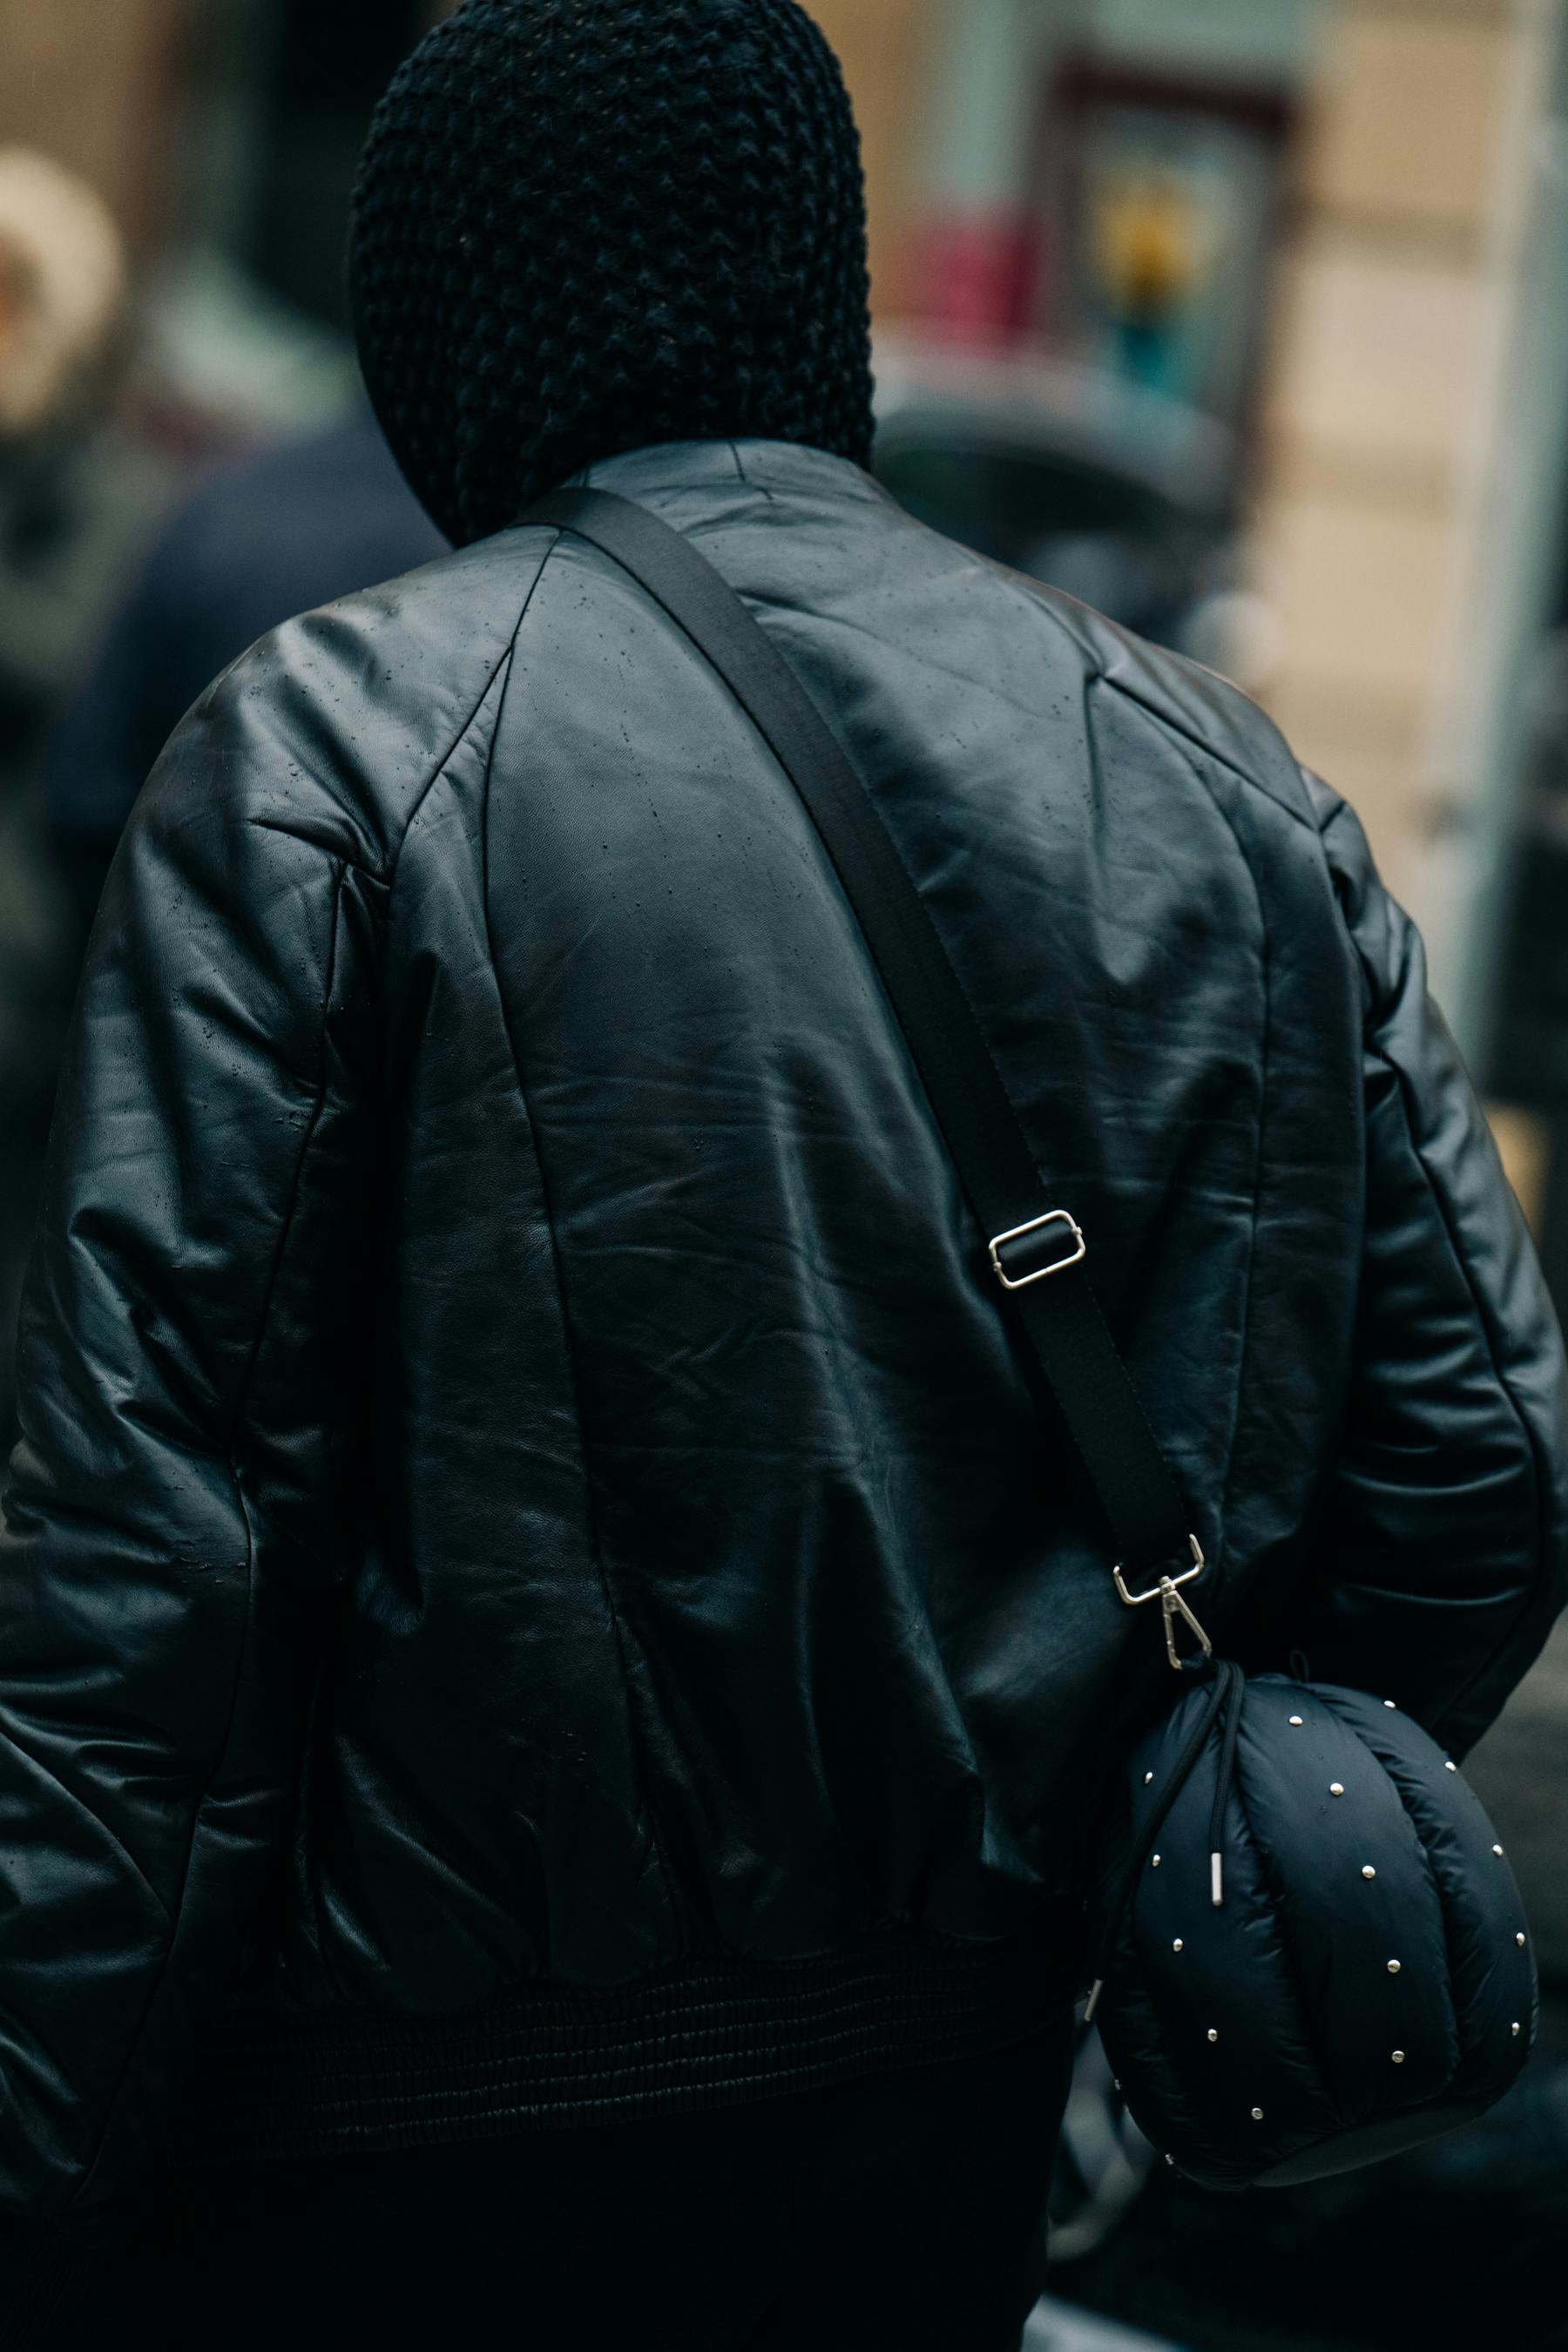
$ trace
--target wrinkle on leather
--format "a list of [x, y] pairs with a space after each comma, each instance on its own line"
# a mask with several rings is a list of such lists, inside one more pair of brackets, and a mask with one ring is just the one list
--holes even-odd
[[[38, 1751], [48, 1740], [47, 1729], [34, 1713], [32, 1742], [20, 1736], [18, 1723], [0, 1708], [0, 1738], [23, 1764], [47, 1779], [73, 1807], [88, 1818], [132, 1872], [172, 1928], [174, 1922], [172, 1909], [128, 1845], [68, 1775], [72, 1759], [81, 1753], [68, 1738], [58, 1741], [61, 1753], [55, 1761]], [[100, 1776], [112, 1748], [110, 1743], [100, 1742], [80, 1759]]]

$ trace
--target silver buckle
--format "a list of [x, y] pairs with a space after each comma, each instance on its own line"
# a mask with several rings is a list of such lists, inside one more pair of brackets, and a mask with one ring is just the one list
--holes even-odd
[[1170, 1664], [1179, 1673], [1188, 1669], [1175, 1644], [1176, 1620], [1179, 1616], [1195, 1636], [1204, 1657], [1214, 1656], [1212, 1641], [1183, 1595], [1182, 1588], [1203, 1575], [1206, 1562], [1195, 1535], [1188, 1538], [1194, 1565], [1178, 1576], [1163, 1575], [1145, 1592], [1133, 1592], [1126, 1583], [1120, 1564], [1112, 1569], [1118, 1592], [1124, 1604], [1134, 1609], [1157, 1599], [1162, 1602], [1164, 1637]]
[[[994, 1238], [989, 1244], [990, 1258], [997, 1277], [1007, 1291], [1017, 1291], [1059, 1274], [1080, 1263], [1087, 1255], [1087, 1244], [1082, 1231], [1069, 1212], [1055, 1210]], [[1073, 1254], [1016, 1279], [1008, 1276], [1000, 1254], [1005, 1245], [1028, 1236], [1058, 1222], [1068, 1226], [1075, 1244]]]

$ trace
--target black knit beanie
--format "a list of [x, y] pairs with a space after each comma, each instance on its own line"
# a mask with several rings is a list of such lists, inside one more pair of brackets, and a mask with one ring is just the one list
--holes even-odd
[[852, 110], [831, 47], [795, 0], [467, 0], [404, 65], [379, 109], [363, 159], [351, 237], [350, 278], [361, 362], [374, 407], [407, 478], [437, 522], [459, 543], [506, 527], [534, 497], [595, 459], [664, 440], [756, 436], [805, 443], [866, 463], [872, 432], [864, 185]]

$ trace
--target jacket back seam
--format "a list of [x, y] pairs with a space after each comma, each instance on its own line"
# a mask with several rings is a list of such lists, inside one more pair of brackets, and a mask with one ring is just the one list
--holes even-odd
[[[500, 732], [501, 712], [498, 712], [484, 774], [481, 830], [481, 891], [485, 940], [515, 1082], [526, 1118], [550, 1243], [551, 1260], [581, 1458], [588, 1540], [605, 1612], [609, 1619], [620, 1678], [627, 1737], [645, 1821], [672, 1927], [679, 1917], [644, 1751], [632, 1705], [626, 1629], [605, 1563], [584, 1404], [583, 1382], [553, 1204], [522, 1060], [500, 975], [490, 909], [489, 877], [490, 794], [496, 743]], [[502, 706], [510, 684], [510, 675], [502, 691]]]

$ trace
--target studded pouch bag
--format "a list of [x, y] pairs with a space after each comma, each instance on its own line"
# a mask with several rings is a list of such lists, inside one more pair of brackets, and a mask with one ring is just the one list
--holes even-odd
[[1141, 2129], [1177, 2168], [1211, 2188], [1294, 2185], [1394, 2155], [1485, 2112], [1516, 2079], [1531, 2047], [1536, 2019], [1535, 1969], [1518, 1887], [1490, 1822], [1452, 1762], [1394, 1703], [1347, 1688], [1263, 1675], [1212, 1662], [1129, 1760], [1121, 1831], [1106, 1857], [1099, 1893], [1100, 1973], [1091, 2001], [1112, 2066]]
[[1132, 1752], [1096, 1881], [1098, 1972], [1089, 2002], [1132, 2117], [1170, 2163], [1211, 2188], [1296, 2184], [1394, 2154], [1480, 2114], [1509, 2088], [1526, 2059], [1536, 2026], [1535, 1969], [1518, 1890], [1495, 1832], [1453, 1765], [1413, 1720], [1378, 1696], [1241, 1669], [1216, 1657], [1196, 1612], [1205, 1554], [1098, 1306], [1086, 1270], [1089, 1243], [1075, 1212], [1051, 1202], [955, 971], [883, 821], [843, 749], [768, 634], [713, 567], [679, 533], [637, 505], [604, 492], [567, 488], [539, 502], [524, 520], [584, 538], [625, 570], [678, 624], [735, 695], [802, 797], [866, 936], [986, 1244], [983, 1265], [1096, 1496], [1108, 1532], [1108, 1586], [1129, 1610], [1158, 1609], [1182, 1696]]

